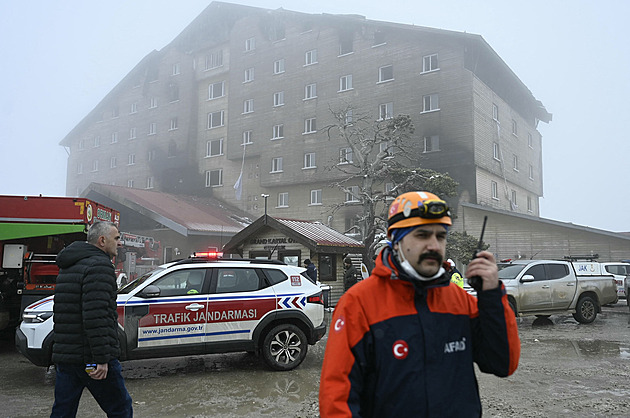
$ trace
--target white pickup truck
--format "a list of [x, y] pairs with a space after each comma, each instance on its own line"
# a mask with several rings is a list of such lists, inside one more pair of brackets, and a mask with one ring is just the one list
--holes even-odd
[[511, 307], [517, 316], [533, 315], [546, 317], [551, 315], [570, 312], [579, 323], [590, 323], [594, 321], [602, 305], [616, 303], [618, 299], [617, 288], [614, 277], [602, 270], [600, 264], [596, 262], [588, 262], [548, 260], [516, 260], [510, 262], [498, 263], [499, 277], [505, 285]]

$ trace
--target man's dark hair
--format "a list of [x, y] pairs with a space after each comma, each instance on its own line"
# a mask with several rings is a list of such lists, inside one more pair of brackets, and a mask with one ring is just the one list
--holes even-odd
[[309, 259], [305, 259], [304, 262], [304, 264], [311, 264], [311, 260]]
[[89, 229], [87, 235], [87, 242], [91, 244], [97, 244], [99, 236], [104, 236], [108, 234], [111, 227], [118, 228], [113, 222], [100, 221], [93, 224]]

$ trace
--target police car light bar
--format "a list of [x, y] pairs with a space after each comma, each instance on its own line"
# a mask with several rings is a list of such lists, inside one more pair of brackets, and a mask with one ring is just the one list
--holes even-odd
[[215, 259], [222, 258], [223, 254], [223, 252], [210, 251], [211, 252], [195, 252], [192, 254], [192, 258], [208, 258]]

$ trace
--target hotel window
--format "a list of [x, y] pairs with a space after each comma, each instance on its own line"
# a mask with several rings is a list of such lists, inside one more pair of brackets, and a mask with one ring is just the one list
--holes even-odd
[[255, 42], [255, 38], [253, 37], [245, 40], [245, 51], [253, 51], [255, 48], [256, 47]]
[[280, 139], [284, 137], [283, 130], [283, 124], [273, 125], [272, 139]]
[[147, 158], [148, 161], [153, 161], [156, 159], [157, 153], [155, 149], [153, 149], [148, 151]]
[[99, 161], [97, 160], [93, 160], [92, 171], [93, 172], [97, 172], [99, 167]]
[[388, 154], [389, 156], [390, 152], [391, 145], [389, 141], [384, 141], [386, 142], [381, 142], [379, 145], [379, 153], [383, 153], [384, 152]]
[[276, 157], [272, 159], [271, 169], [271, 173], [275, 173], [282, 172], [283, 170], [283, 158], [281, 157]]
[[169, 87], [169, 102], [175, 102], [179, 100], [179, 87], [175, 84], [170, 84]]
[[284, 91], [282, 91], [274, 93], [273, 98], [273, 106], [275, 107], [284, 105]]
[[111, 135], [111, 143], [113, 144], [118, 142], [118, 132], [113, 132]]
[[243, 102], [243, 114], [252, 113], [254, 110], [254, 100], [252, 99], [248, 99]]
[[275, 61], [274, 60], [274, 65], [273, 70], [274, 74], [279, 74], [285, 72], [285, 61], [283, 58]]
[[345, 35], [347, 36], [343, 36], [340, 40], [340, 49], [339, 56], [349, 54], [353, 52], [353, 39], [352, 35]]
[[317, 63], [317, 51], [318, 50], [315, 49], [308, 51], [305, 54], [305, 66]]
[[393, 116], [393, 104], [391, 101], [390, 103], [380, 104], [379, 107], [379, 120], [391, 119]]
[[427, 95], [423, 96], [423, 112], [427, 112], [432, 111], [439, 110], [439, 104], [438, 95], [436, 94], [430, 94], [432, 95]]
[[223, 138], [219, 139], [213, 140], [207, 142], [206, 158], [207, 157], [218, 156], [223, 155]]
[[532, 133], [528, 133], [528, 146], [529, 148], [533, 148], [533, 138], [531, 134]]
[[289, 205], [289, 196], [288, 192], [282, 192], [278, 193], [278, 203], [277, 207], [288, 207]]
[[210, 129], [222, 126], [224, 125], [224, 111], [216, 111], [218, 112], [214, 112], [208, 113], [208, 119], [207, 128]]
[[218, 50], [218, 51], [213, 52], [206, 56], [205, 59], [205, 70], [209, 70], [223, 65], [223, 57], [222, 50]]
[[435, 71], [439, 69], [438, 62], [438, 54], [432, 54], [423, 57], [423, 68], [422, 73], [426, 72]]
[[135, 139], [136, 137], [136, 128], [130, 128], [129, 135], [129, 140]]
[[100, 147], [100, 144], [101, 140], [100, 136], [95, 136], [94, 139], [93, 146], [96, 147]]
[[317, 97], [316, 84], [317, 83], [313, 83], [306, 86], [305, 87], [305, 96], [304, 100], [312, 99]]
[[244, 131], [242, 137], [242, 145], [246, 145], [254, 143], [253, 142], [253, 135], [252, 130], [246, 130], [248, 131]]
[[116, 106], [112, 108], [112, 118], [118, 118], [119, 116], [119, 108], [120, 107]]
[[77, 174], [82, 174], [83, 172], [83, 163], [79, 162], [77, 165]]
[[439, 136], [437, 135], [433, 135], [431, 136], [425, 136], [424, 139], [424, 147], [423, 152], [425, 153], [439, 151]]
[[137, 112], [137, 102], [133, 102], [135, 103], [131, 103], [130, 110], [130, 114], [138, 113]]
[[223, 185], [222, 182], [222, 169], [215, 169], [217, 170], [212, 170], [206, 171], [206, 187], [218, 187]]
[[500, 155], [499, 144], [495, 142], [493, 144], [493, 157], [495, 160], [500, 161]]
[[304, 132], [304, 134], [315, 133], [316, 131], [316, 118], [308, 118], [310, 119], [305, 119]]
[[176, 117], [174, 117], [170, 119], [170, 126], [169, 130], [174, 130], [178, 129], [178, 118]]
[[498, 183], [494, 181], [491, 181], [491, 195], [492, 199], [498, 200], [499, 199], [498, 194]]
[[353, 151], [351, 147], [344, 147], [346, 148], [341, 148], [339, 154], [339, 163], [341, 164], [345, 164], [352, 163], [353, 161]]
[[172, 66], [172, 75], [176, 75], [180, 74], [180, 63], [174, 63]]
[[136, 158], [135, 154], [131, 153], [128, 156], [128, 165], [133, 165], [135, 164]]
[[492, 116], [493, 120], [498, 121], [499, 121], [499, 110], [497, 105], [493, 103], [492, 106]]
[[353, 88], [352, 85], [352, 75], [351, 75], [340, 76], [339, 89], [340, 92], [350, 90]]
[[374, 37], [373, 46], [377, 46], [382, 45], [386, 43], [386, 40], [385, 33], [380, 31], [375, 31], [374, 33]]
[[209, 84], [208, 89], [208, 100], [219, 98], [224, 96], [224, 81], [220, 81], [222, 82], [218, 82]]
[[515, 136], [517, 136], [518, 132], [517, 131], [517, 124], [516, 120], [512, 120], [512, 134]]
[[244, 70], [244, 83], [253, 81], [254, 79], [254, 67]]
[[378, 81], [381, 82], [389, 81], [394, 79], [393, 72], [393, 65], [388, 65], [379, 68], [379, 77]]
[[309, 153], [305, 153], [304, 156], [304, 167], [302, 168], [307, 169], [316, 168], [316, 154], [313, 152]]
[[157, 108], [158, 106], [158, 98], [154, 97], [153, 96], [150, 100], [150, 103], [149, 108]]
[[157, 123], [153, 122], [151, 123], [150, 123], [148, 135], [155, 135], [157, 132]]
[[530, 164], [529, 167], [529, 179], [532, 180], [534, 179], [534, 169], [533, 165]]
[[345, 202], [359, 202], [359, 187], [357, 186], [350, 186], [345, 194]]
[[532, 200], [531, 196], [528, 196], [527, 199], [527, 210], [528, 212], [532, 212], [533, 211], [533, 207]]
[[347, 111], [345, 115], [345, 124], [348, 125], [352, 125], [353, 123], [353, 110], [351, 109]]
[[513, 208], [517, 208], [518, 207], [517, 202], [517, 194], [515, 190], [512, 190], [511, 193], [511, 202], [513, 206]]
[[147, 179], [146, 185], [146, 189], [152, 189], [154, 186], [154, 177], [152, 176], [148, 176]]
[[129, 188], [133, 188], [134, 184], [134, 183], [133, 179], [129, 179], [127, 182], [127, 187]]
[[519, 170], [518, 157], [517, 155], [513, 155], [513, 170], [518, 172]]
[[113, 155], [110, 159], [110, 168], [116, 168], [117, 164], [117, 158], [114, 156]]
[[321, 188], [316, 190], [311, 190], [310, 205], [321, 205], [322, 203], [322, 192]]

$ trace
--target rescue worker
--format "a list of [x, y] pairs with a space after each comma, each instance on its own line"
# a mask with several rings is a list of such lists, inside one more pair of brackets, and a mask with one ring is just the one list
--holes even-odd
[[456, 267], [455, 263], [450, 259], [447, 260], [448, 268], [448, 272], [450, 276], [450, 281], [462, 288], [464, 287], [464, 281], [462, 276], [458, 269]]
[[303, 263], [306, 269], [306, 273], [309, 279], [315, 284], [317, 283], [317, 269], [310, 259], [305, 259]]
[[355, 285], [340, 298], [333, 314], [320, 380], [319, 405], [321, 417], [481, 417], [481, 404], [473, 363], [477, 363], [481, 371], [503, 377], [511, 375], [517, 368], [520, 355], [520, 343], [515, 318], [509, 306], [504, 286], [499, 280], [494, 256], [485, 250], [471, 261], [466, 272], [468, 277], [479, 276], [484, 284], [476, 299], [451, 282], [442, 267], [448, 230], [452, 223], [448, 205], [434, 194], [426, 192], [408, 192], [397, 197], [389, 207], [387, 236], [390, 242], [380, 253], [371, 276]]
[[352, 261], [348, 256], [344, 261], [344, 290], [346, 291], [355, 284], [357, 283], [357, 277], [358, 273], [355, 267], [353, 266]]

